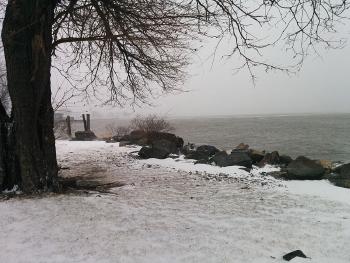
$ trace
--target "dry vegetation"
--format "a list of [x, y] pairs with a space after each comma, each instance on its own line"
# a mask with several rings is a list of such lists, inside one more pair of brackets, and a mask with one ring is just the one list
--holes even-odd
[[141, 130], [147, 132], [152, 132], [156, 131], [159, 132], [167, 132], [174, 131], [175, 129], [165, 118], [152, 114], [154, 115], [149, 115], [145, 117], [139, 116], [135, 117], [131, 122], [131, 128], [134, 130]]
[[108, 134], [108, 136], [112, 137], [114, 136], [119, 138], [124, 136], [128, 134], [133, 130], [137, 130], [147, 132], [171, 132], [176, 129], [163, 117], [154, 114], [146, 116], [137, 116], [131, 120], [129, 126], [119, 126], [115, 123], [108, 124], [105, 128]]
[[107, 132], [110, 136], [114, 136], [121, 137], [128, 134], [130, 131], [131, 130], [129, 126], [118, 126], [114, 123], [112, 123], [107, 125], [106, 125], [105, 129], [106, 127]]

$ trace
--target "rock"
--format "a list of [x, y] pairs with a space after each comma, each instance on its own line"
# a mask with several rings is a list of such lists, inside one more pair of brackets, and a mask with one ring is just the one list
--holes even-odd
[[131, 139], [130, 135], [125, 135], [121, 137], [120, 136], [119, 141], [130, 141], [130, 137]]
[[249, 156], [252, 160], [253, 164], [257, 164], [258, 163], [263, 159], [265, 155], [264, 152], [259, 151], [255, 150], [251, 149], [253, 150], [248, 151], [248, 154]]
[[349, 178], [350, 180], [350, 163], [349, 163], [347, 164], [346, 164], [339, 166], [333, 170], [335, 171], [335, 172], [341, 176], [339, 177], [346, 178], [344, 179]]
[[338, 174], [333, 175], [328, 178], [333, 184], [337, 186], [346, 188], [350, 188], [350, 163], [346, 164], [336, 168], [335, 170]]
[[208, 160], [209, 158], [209, 157], [206, 153], [202, 152], [194, 151], [192, 152], [191, 152], [186, 155], [185, 156], [186, 159], [203, 160]]
[[333, 167], [333, 162], [329, 160], [316, 160], [316, 163], [320, 164], [324, 169], [331, 171]]
[[145, 138], [142, 138], [136, 141], [134, 141], [134, 144], [141, 146], [144, 146], [148, 145], [148, 140], [145, 136]]
[[218, 166], [222, 166], [220, 167], [227, 166], [227, 157], [228, 155], [226, 151], [221, 151], [217, 153], [209, 160], [212, 162], [213, 162]]
[[95, 134], [91, 131], [77, 131], [76, 133], [75, 131], [75, 136], [74, 140], [79, 141], [88, 141], [95, 140], [97, 138]]
[[249, 145], [248, 144], [240, 143], [238, 146], [237, 145], [233, 151], [238, 150], [239, 151], [244, 150], [242, 151], [247, 150], [249, 149]]
[[210, 157], [214, 156], [215, 154], [219, 152], [219, 151], [216, 147], [208, 145], [204, 145], [197, 147], [198, 148], [194, 151], [190, 151], [186, 156], [187, 159], [204, 160], [209, 161]]
[[141, 148], [138, 154], [141, 158], [146, 159], [151, 158], [164, 159], [168, 157], [170, 153], [170, 152], [165, 149], [148, 147], [149, 146], [145, 146]]
[[142, 130], [134, 130], [128, 135], [123, 136], [123, 137], [119, 139], [122, 141], [128, 141], [131, 143], [129, 144], [134, 144], [142, 146], [147, 146], [145, 145], [151, 146], [156, 142], [161, 140], [165, 140], [169, 141], [172, 145], [176, 145], [175, 146], [172, 151], [172, 153], [178, 153], [179, 149], [183, 147], [184, 142], [182, 138], [178, 137], [175, 135], [170, 133], [158, 132], [148, 132], [148, 133]]
[[189, 154], [190, 153], [195, 151], [195, 144], [191, 143], [187, 143], [189, 144], [184, 145], [181, 149], [180, 151], [185, 155]]
[[200, 152], [209, 156], [210, 157], [214, 155], [220, 151], [220, 149], [219, 151], [216, 147], [209, 145], [203, 145], [199, 146], [196, 150], [198, 152]]
[[334, 185], [339, 187], [348, 188], [350, 189], [350, 179], [345, 179], [339, 178], [336, 176], [332, 178], [329, 178], [329, 181], [334, 184]]
[[130, 133], [130, 134], [125, 135], [120, 138], [118, 138], [120, 142], [121, 141], [130, 141], [132, 145], [138, 143], [136, 142], [144, 138], [147, 138], [147, 133], [145, 131], [141, 130], [135, 130], [131, 132]]
[[194, 164], [208, 164], [208, 160], [202, 159], [201, 160], [197, 160]]
[[317, 162], [307, 158], [303, 156], [299, 156], [296, 160], [292, 161], [287, 167], [286, 169], [287, 173], [287, 179], [296, 180], [317, 180], [321, 179], [325, 172], [325, 169], [319, 164]]
[[235, 152], [233, 151], [229, 156], [225, 151], [221, 151], [213, 156], [211, 159], [215, 164], [222, 167], [231, 166], [242, 166], [247, 168], [251, 168], [252, 166], [252, 161], [248, 154], [244, 152]]
[[120, 142], [122, 137], [120, 136], [112, 136], [111, 139], [112, 140], [115, 142]]
[[153, 144], [154, 141], [162, 140], [166, 140], [172, 142], [175, 146], [176, 144], [177, 149], [181, 149], [183, 146], [184, 142], [182, 138], [181, 137], [177, 137], [175, 134], [162, 132], [151, 132], [147, 134], [147, 144], [149, 145]]
[[177, 145], [178, 149], [181, 149], [183, 147], [184, 143], [184, 142], [183, 138], [179, 137], [177, 137]]
[[133, 130], [135, 131], [131, 131], [130, 134], [125, 136], [126, 137], [128, 137], [127, 140], [133, 142], [131, 143], [135, 143], [141, 139], [146, 138], [147, 138], [147, 132], [146, 132], [142, 130]]
[[293, 160], [290, 156], [286, 155], [281, 155], [280, 157], [279, 155], [280, 164], [286, 165], [290, 164]]
[[260, 161], [258, 165], [261, 167], [265, 166], [266, 164], [275, 165], [280, 164], [280, 157], [278, 152], [277, 151], [273, 151], [273, 152], [265, 154], [264, 158]]
[[131, 144], [131, 142], [129, 141], [120, 141], [119, 143], [119, 147], [124, 147]]
[[154, 136], [151, 141], [152, 141], [151, 145], [146, 146], [142, 147], [140, 151], [139, 152], [139, 156], [142, 158], [155, 158], [162, 159], [166, 158], [171, 154], [176, 153], [174, 154], [178, 154], [179, 150], [178, 145], [179, 145], [177, 140], [175, 139], [177, 138], [174, 134], [174, 137], [170, 137], [164, 136], [163, 138], [157, 139]]
[[307, 258], [309, 258], [300, 250], [296, 250], [294, 251], [293, 251], [289, 253], [284, 255], [283, 258], [285, 261], [289, 261], [296, 257]]
[[178, 149], [176, 142], [165, 139], [160, 139], [158, 140], [154, 140], [151, 145], [152, 148], [157, 149], [164, 151], [166, 151], [170, 153], [178, 153], [179, 150]]
[[266, 174], [276, 179], [285, 179], [287, 176], [287, 171], [284, 169], [279, 170], [281, 171], [275, 171], [269, 172]]
[[153, 156], [153, 152], [151, 147], [145, 146], [143, 147], [142, 147], [138, 153], [139, 157], [143, 158], [144, 159], [152, 158]]
[[233, 152], [227, 157], [228, 161], [228, 164], [231, 164], [226, 166], [242, 166], [247, 168], [251, 168], [252, 166], [252, 160], [248, 155], [247, 153], [241, 152]]

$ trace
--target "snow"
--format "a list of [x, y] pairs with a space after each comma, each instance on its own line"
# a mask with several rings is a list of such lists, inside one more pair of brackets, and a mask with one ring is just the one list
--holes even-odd
[[290, 181], [286, 182], [287, 188], [288, 191], [294, 194], [306, 195], [323, 198], [322, 199], [346, 203], [346, 204], [350, 205], [350, 190], [332, 185], [328, 180], [322, 180], [320, 181]]
[[120, 147], [116, 144], [109, 144], [102, 142], [79, 142], [57, 141], [58, 164], [67, 169], [62, 170], [64, 176], [97, 176], [102, 180], [124, 182], [125, 186], [112, 189], [110, 194], [92, 193], [88, 194], [52, 195], [37, 198], [15, 199], [0, 202], [0, 228], [2, 232], [0, 239], [0, 262], [168, 262], [283, 262], [282, 255], [300, 248], [310, 259], [294, 259], [290, 262], [350, 262], [350, 217], [349, 190], [336, 187], [324, 181], [310, 182], [281, 182], [263, 174], [276, 168], [256, 169], [250, 174], [236, 167], [221, 168], [207, 165], [194, 165], [192, 160], [177, 159], [155, 160], [138, 160], [132, 157], [139, 147]]
[[[234, 166], [224, 167], [220, 167], [207, 164], [194, 164], [195, 160], [188, 159], [184, 159], [182, 155], [181, 157], [176, 159], [168, 158], [163, 160], [159, 159], [153, 159], [153, 158], [140, 161], [143, 163], [154, 165], [158, 165], [164, 167], [171, 168], [188, 172], [191, 172], [203, 174], [211, 174], [216, 175], [225, 174], [231, 177], [246, 177], [250, 175], [250, 173], [244, 170], [241, 170], [245, 167]], [[253, 175], [259, 175], [264, 172], [278, 171], [280, 169], [271, 166], [261, 169], [254, 168]]]
[[221, 167], [205, 164], [194, 164], [195, 160], [186, 159], [182, 156], [179, 158], [168, 158], [163, 160], [157, 159], [152, 159], [142, 160], [139, 162], [159, 167], [164, 167], [171, 170], [188, 172], [196, 174], [204, 175], [217, 179], [220, 177], [242, 179], [248, 183], [255, 182], [264, 183], [263, 185], [285, 186], [278, 190], [290, 192], [292, 194], [306, 195], [333, 201], [344, 202], [350, 206], [350, 190], [344, 188], [336, 187], [327, 180], [315, 181], [284, 181], [282, 182], [266, 175], [271, 172], [279, 171], [281, 169], [274, 166], [268, 165], [262, 168], [255, 167], [249, 172], [242, 170], [243, 167], [234, 166], [226, 167]]

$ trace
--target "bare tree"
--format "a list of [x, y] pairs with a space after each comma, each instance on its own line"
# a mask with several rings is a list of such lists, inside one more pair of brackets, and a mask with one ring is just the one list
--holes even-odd
[[[3, 180], [0, 188], [8, 188], [18, 183], [23, 191], [28, 192], [58, 188], [57, 177], [57, 166], [53, 130], [53, 109], [51, 103], [51, 93], [50, 76], [53, 54], [54, 65], [71, 84], [87, 95], [101, 96], [100, 89], [104, 87], [109, 91], [109, 98], [104, 99], [105, 103], [115, 103], [121, 105], [126, 102], [136, 103], [143, 102], [157, 90], [170, 91], [177, 89], [183, 80], [185, 69], [191, 55], [195, 50], [192, 40], [207, 37], [221, 39], [228, 35], [231, 39], [232, 47], [228, 52], [228, 56], [238, 55], [242, 60], [242, 64], [252, 72], [252, 68], [259, 65], [269, 69], [286, 69], [282, 66], [269, 63], [259, 55], [261, 50], [283, 40], [300, 63], [306, 53], [317, 44], [332, 46], [331, 37], [336, 25], [346, 16], [350, 0], [276, 0], [272, 1], [194, 0], [53, 0], [7, 0], [5, 18], [3, 22], [2, 37], [6, 62], [8, 87], [12, 101], [13, 113], [11, 136], [1, 139], [11, 141], [7, 156], [2, 154], [1, 167]], [[267, 38], [265, 32], [276, 26], [280, 33], [275, 39]], [[9, 118], [2, 114], [1, 121], [8, 122]], [[79, 87], [79, 83], [85, 84]]]
[[169, 132], [175, 130], [175, 129], [166, 119], [153, 114], [154, 115], [149, 115], [145, 117], [139, 116], [138, 116], [131, 120], [131, 128], [135, 130], [141, 130], [147, 132], [155, 132], [153, 131], [160, 132]]
[[5, 66], [4, 64], [0, 62], [0, 100], [6, 112], [8, 113], [10, 112], [11, 102], [9, 93], [7, 85], [6, 72]]
[[67, 103], [75, 97], [79, 96], [76, 94], [74, 89], [68, 88], [68, 89], [65, 87], [61, 85], [62, 86], [58, 86], [53, 94], [52, 93], [51, 99], [51, 103], [53, 107], [54, 112], [56, 112], [63, 107], [67, 108]]

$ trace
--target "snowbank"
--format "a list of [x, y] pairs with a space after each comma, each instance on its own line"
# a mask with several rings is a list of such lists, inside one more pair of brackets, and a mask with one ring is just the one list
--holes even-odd
[[288, 191], [293, 194], [306, 195], [308, 196], [319, 197], [325, 200], [327, 200], [346, 203], [346, 204], [350, 205], [350, 189], [343, 188], [337, 187], [332, 184], [327, 180], [320, 181], [289, 181], [285, 182]]

